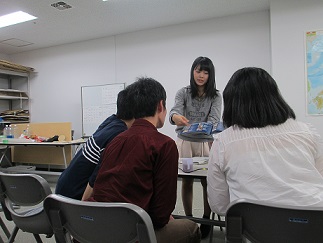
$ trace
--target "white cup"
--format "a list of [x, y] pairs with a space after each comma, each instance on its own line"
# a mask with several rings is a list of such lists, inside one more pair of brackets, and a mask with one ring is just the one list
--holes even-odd
[[193, 158], [182, 158], [182, 163], [183, 171], [186, 172], [192, 172], [193, 170]]

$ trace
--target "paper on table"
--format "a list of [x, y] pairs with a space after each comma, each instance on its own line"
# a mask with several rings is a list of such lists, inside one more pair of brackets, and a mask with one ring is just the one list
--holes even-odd
[[[203, 164], [207, 164], [208, 162], [209, 157], [193, 157], [193, 163], [196, 164], [202, 165]], [[182, 160], [181, 159], [183, 158], [179, 158], [179, 164], [182, 164]]]
[[208, 163], [209, 158], [207, 157], [193, 157], [193, 163], [202, 164], [204, 164]]

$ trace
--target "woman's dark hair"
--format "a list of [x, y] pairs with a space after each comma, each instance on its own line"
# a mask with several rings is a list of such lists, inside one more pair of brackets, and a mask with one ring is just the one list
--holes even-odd
[[198, 96], [198, 91], [197, 86], [194, 79], [194, 71], [197, 67], [201, 71], [207, 71], [209, 74], [208, 80], [205, 86], [205, 93], [206, 97], [213, 98], [217, 96], [218, 95], [216, 87], [215, 78], [215, 71], [214, 66], [212, 62], [209, 58], [201, 56], [195, 59], [192, 65], [190, 75], [190, 83], [192, 99]]
[[226, 127], [229, 127], [235, 125], [246, 128], [258, 128], [270, 125], [276, 125], [284, 123], [289, 118], [296, 118], [295, 114], [291, 107], [286, 102], [281, 95], [275, 80], [263, 69], [254, 67], [246, 67], [235, 72], [224, 89], [223, 94], [224, 107], [223, 116], [223, 121]]

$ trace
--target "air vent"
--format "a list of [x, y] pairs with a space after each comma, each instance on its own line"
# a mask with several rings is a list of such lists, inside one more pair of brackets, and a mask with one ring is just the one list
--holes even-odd
[[52, 4], [51, 5], [51, 6], [57, 8], [59, 10], [65, 10], [70, 8], [72, 7], [64, 2], [57, 2]]

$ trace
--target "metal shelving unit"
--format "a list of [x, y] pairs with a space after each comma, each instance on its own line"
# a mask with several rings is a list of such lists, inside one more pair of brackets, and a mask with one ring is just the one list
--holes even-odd
[[25, 72], [7, 70], [5, 69], [0, 69], [0, 109], [1, 115], [5, 123], [20, 123], [29, 122], [30, 111], [29, 92], [29, 74]]

